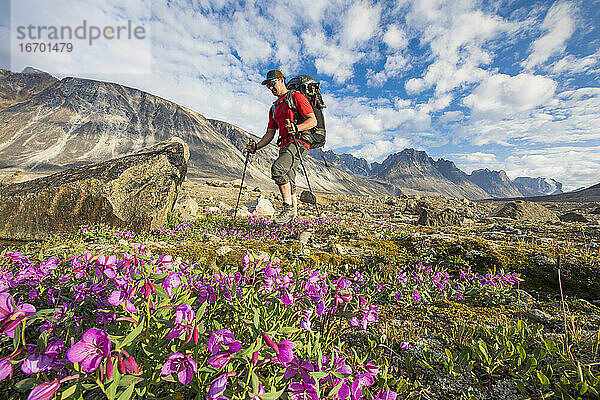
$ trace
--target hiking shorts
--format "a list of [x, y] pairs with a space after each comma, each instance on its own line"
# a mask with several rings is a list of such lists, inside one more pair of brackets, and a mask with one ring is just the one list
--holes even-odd
[[296, 169], [299, 163], [298, 148], [300, 149], [301, 155], [303, 158], [309, 150], [303, 144], [299, 143], [297, 148], [295, 143], [291, 142], [280, 149], [278, 158], [274, 162], [271, 169], [272, 178], [277, 185], [282, 185], [289, 182], [291, 185], [291, 194], [294, 194], [296, 189], [295, 185]]

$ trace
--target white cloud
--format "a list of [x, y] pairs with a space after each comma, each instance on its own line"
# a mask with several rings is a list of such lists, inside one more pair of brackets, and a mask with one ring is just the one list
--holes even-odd
[[508, 157], [505, 162], [505, 169], [508, 175], [513, 179], [519, 176], [530, 176], [535, 177], [540, 176], [555, 179], [563, 184], [563, 190], [571, 190], [583, 186], [590, 186], [599, 182], [600, 160], [597, 156], [600, 152], [600, 145], [593, 146], [567, 146], [523, 151], [519, 154]]
[[463, 120], [464, 116], [464, 114], [460, 111], [448, 111], [438, 118], [438, 121], [444, 124], [447, 124], [457, 122]]
[[583, 57], [578, 57], [571, 55], [567, 55], [554, 63], [549, 69], [550, 72], [555, 75], [561, 76], [565, 74], [590, 73], [596, 73], [600, 72], [599, 68], [600, 60], [600, 50], [594, 54]]
[[463, 99], [463, 103], [470, 108], [474, 115], [494, 118], [498, 117], [502, 118], [509, 114], [531, 110], [548, 102], [552, 99], [557, 86], [556, 82], [549, 78], [537, 75], [526, 74], [522, 74], [512, 77], [508, 75], [500, 74], [496, 74], [491, 76], [480, 84], [472, 93]]
[[389, 26], [388, 27], [383, 37], [384, 43], [390, 48], [395, 50], [405, 48], [408, 44], [408, 40], [403, 30], [399, 26], [394, 24]]
[[564, 51], [566, 42], [570, 38], [574, 31], [575, 27], [574, 15], [576, 11], [573, 4], [565, 2], [561, 2], [553, 5], [549, 10], [541, 26], [542, 29], [547, 32], [545, 35], [535, 40], [531, 47], [532, 52], [523, 64], [524, 68], [531, 69], [537, 65], [542, 64], [553, 55]]
[[[495, 154], [491, 153], [477, 152], [471, 153], [463, 153], [453, 154], [452, 157], [457, 159], [457, 160], [469, 163], [473, 163], [481, 165], [484, 164], [488, 165], [497, 162], [497, 158]], [[481, 168], [481, 166], [478, 167]]]
[[380, 18], [380, 6], [378, 5], [372, 6], [366, 3], [354, 3], [347, 12], [344, 22], [342, 33], [342, 43], [352, 48], [365, 41], [370, 39], [377, 31]]
[[387, 80], [398, 76], [405, 70], [406, 70], [409, 64], [408, 59], [400, 54], [396, 54], [387, 56], [386, 61], [384, 65], [384, 69], [381, 71], [376, 73], [370, 69], [367, 75], [367, 84], [370, 86], [376, 86], [374, 87], [382, 86]]
[[403, 138], [397, 137], [390, 140], [378, 140], [372, 143], [365, 145], [358, 150], [350, 152], [356, 157], [363, 158], [370, 162], [375, 161], [391, 153], [395, 153], [411, 146], [410, 140]]

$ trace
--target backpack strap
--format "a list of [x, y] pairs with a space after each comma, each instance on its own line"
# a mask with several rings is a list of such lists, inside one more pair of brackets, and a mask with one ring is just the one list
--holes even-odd
[[298, 91], [295, 90], [290, 90], [285, 96], [285, 101], [289, 109], [293, 111], [294, 117], [294, 122], [297, 123], [301, 123], [300, 119], [300, 115], [295, 103], [293, 95]]

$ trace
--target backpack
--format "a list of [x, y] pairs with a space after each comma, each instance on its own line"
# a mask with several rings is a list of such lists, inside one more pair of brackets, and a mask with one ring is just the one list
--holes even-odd
[[303, 132], [300, 139], [309, 142], [311, 149], [319, 148], [324, 146], [326, 139], [325, 121], [322, 109], [326, 108], [321, 95], [320, 88], [320, 83], [308, 75], [298, 75], [287, 82], [286, 86], [290, 91], [286, 94], [285, 99], [288, 108], [294, 112], [294, 123], [301, 123], [302, 121], [293, 100], [293, 93], [297, 91], [307, 97], [313, 109], [317, 121], [317, 125], [308, 131]]

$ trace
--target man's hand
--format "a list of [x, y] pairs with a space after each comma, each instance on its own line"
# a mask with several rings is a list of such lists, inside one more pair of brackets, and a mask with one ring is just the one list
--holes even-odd
[[293, 136], [298, 132], [296, 124], [291, 120], [290, 119], [286, 119], [286, 128], [288, 131], [289, 135]]
[[251, 153], [255, 153], [257, 150], [257, 146], [256, 142], [254, 142], [251, 138], [248, 143], [246, 145], [246, 150]]

